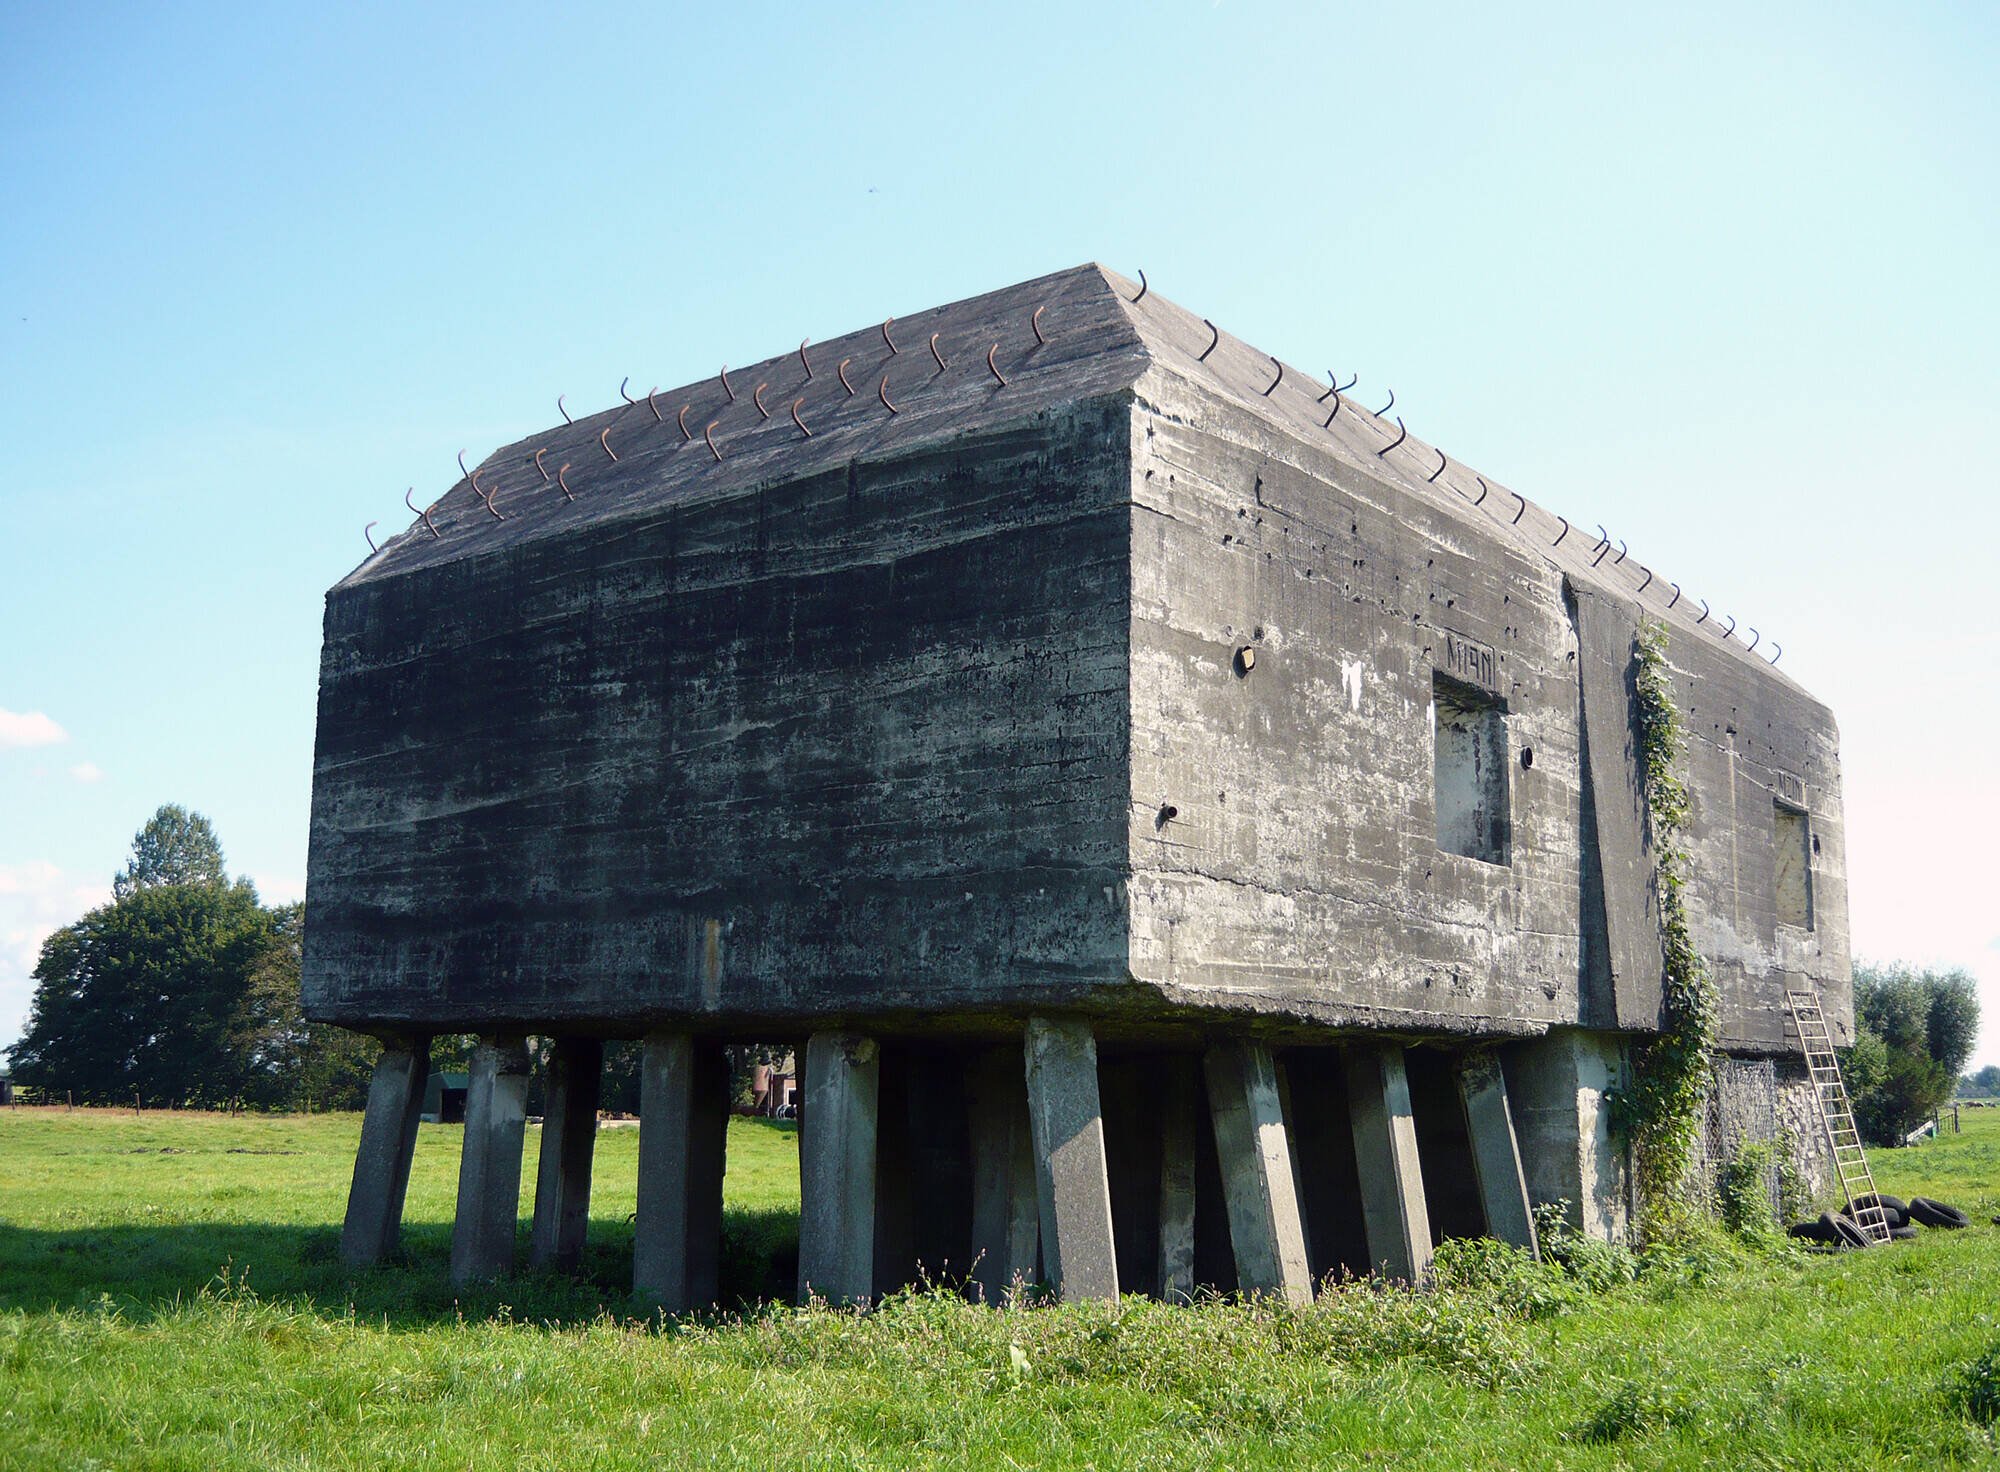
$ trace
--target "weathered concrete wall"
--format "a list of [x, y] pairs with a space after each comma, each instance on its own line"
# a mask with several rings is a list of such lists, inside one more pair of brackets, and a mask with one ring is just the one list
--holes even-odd
[[[1497, 535], [1462, 498], [1379, 479], [1307, 441], [1275, 434], [1263, 415], [1177, 375], [1154, 372], [1141, 381], [1133, 439], [1132, 846], [1133, 972], [1168, 992], [1267, 1016], [1419, 1031], [1530, 1032], [1552, 1025], [1649, 1030], [1658, 1025], [1660, 937], [1629, 685], [1639, 608]], [[1692, 924], [1719, 987], [1725, 1047], [1783, 1050], [1784, 986], [1810, 978], [1841, 1031], [1850, 1005], [1836, 733], [1823, 706], [1708, 635], [1672, 627], [1669, 647], [1690, 729]], [[1434, 762], [1440, 691], [1449, 709], [1463, 697], [1496, 701], [1500, 764], [1450, 778]], [[1783, 804], [1809, 810], [1811, 927], [1779, 923], [1775, 836]], [[1503, 784], [1504, 816], [1487, 844], [1453, 841], [1474, 782]]]
[[523, 1022], [612, 1028], [672, 1014], [755, 1021], [882, 1011], [938, 1012], [1073, 997], [1123, 980], [1126, 757], [1127, 407], [1116, 399], [1080, 404], [1002, 430], [693, 506], [670, 504], [589, 535], [543, 538], [408, 574], [347, 584], [328, 597], [314, 796], [305, 989], [309, 1012], [334, 1021]]
[[[1421, 1031], [1524, 1032], [1579, 1019], [1581, 959], [1578, 724], [1573, 631], [1555, 574], [1484, 530], [1441, 496], [1419, 501], [1302, 442], [1284, 440], [1237, 406], [1166, 374], [1144, 380], [1134, 433], [1132, 688], [1133, 971], [1175, 995], [1278, 1016]], [[1433, 799], [1432, 696], [1437, 671], [1505, 701], [1512, 863], [1496, 864], [1440, 850]]]
[[1813, 1087], [1801, 1057], [1756, 1058], [1719, 1056], [1715, 1059], [1700, 1156], [1694, 1166], [1703, 1189], [1713, 1191], [1721, 1169], [1746, 1144], [1773, 1142], [1777, 1145], [1767, 1176], [1774, 1207], [1779, 1205], [1779, 1168], [1788, 1162], [1808, 1195], [1814, 1197], [1837, 1190], [1829, 1149], [1813, 1101]]

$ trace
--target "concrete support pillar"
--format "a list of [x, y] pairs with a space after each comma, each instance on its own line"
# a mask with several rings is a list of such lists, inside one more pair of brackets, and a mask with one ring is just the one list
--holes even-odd
[[529, 1061], [524, 1038], [518, 1035], [482, 1036], [471, 1056], [457, 1205], [450, 1264], [452, 1282], [459, 1284], [502, 1276], [512, 1270], [519, 1205]]
[[1398, 1044], [1362, 1044], [1348, 1047], [1345, 1060], [1351, 1130], [1358, 1172], [1368, 1250], [1372, 1264], [1391, 1277], [1421, 1286], [1430, 1271], [1433, 1249], [1402, 1047]]
[[1536, 1205], [1567, 1201], [1572, 1223], [1586, 1235], [1601, 1240], [1623, 1240], [1628, 1231], [1626, 1160], [1612, 1137], [1608, 1097], [1623, 1077], [1623, 1044], [1616, 1035], [1559, 1028], [1542, 1037], [1509, 1047], [1503, 1054], [1523, 1170], [1530, 1199]]
[[1311, 1302], [1312, 1285], [1275, 1063], [1267, 1047], [1257, 1043], [1229, 1042], [1210, 1047], [1203, 1061], [1240, 1290], [1246, 1294], [1277, 1295], [1295, 1304]]
[[1022, 1056], [1018, 1046], [1001, 1046], [983, 1052], [973, 1064], [968, 1082], [968, 1118], [972, 1160], [972, 1274], [986, 1304], [1000, 1304], [1017, 1280], [1031, 1285], [1036, 1280], [1039, 1239], [1039, 1203]]
[[1045, 1273], [1064, 1299], [1116, 1298], [1119, 1291], [1094, 1035], [1087, 1023], [1032, 1018], [1025, 1029], [1025, 1072], [1038, 1185], [1041, 1245]]
[[662, 1032], [645, 1039], [641, 1069], [641, 1110], [633, 1278], [635, 1296], [672, 1315], [713, 1304], [717, 1298], [728, 1102], [728, 1064], [722, 1048], [679, 1032]]
[[595, 1038], [565, 1037], [556, 1040], [550, 1056], [531, 1239], [531, 1264], [572, 1269], [580, 1263], [587, 1230], [592, 1167], [602, 1075], [603, 1043]]
[[1539, 1256], [1526, 1182], [1517, 1143], [1504, 1074], [1496, 1053], [1480, 1049], [1462, 1056], [1458, 1063], [1457, 1080], [1488, 1234]]
[[417, 1036], [384, 1040], [372, 1077], [341, 1238], [341, 1259], [347, 1267], [366, 1267], [393, 1253], [398, 1246], [408, 1179], [429, 1070], [429, 1037]]
[[1163, 1061], [1160, 1126], [1162, 1153], [1159, 1188], [1158, 1233], [1159, 1280], [1155, 1289], [1164, 1303], [1191, 1302], [1195, 1288], [1195, 1223], [1198, 1110], [1200, 1104], [1196, 1065], [1193, 1058], [1174, 1056]]
[[877, 1146], [881, 1057], [875, 1040], [847, 1033], [815, 1033], [808, 1043], [806, 1069], [807, 1112], [811, 1122], [802, 1148], [802, 1194], [798, 1296], [802, 1303], [817, 1295], [835, 1304], [867, 1301], [873, 1288]]

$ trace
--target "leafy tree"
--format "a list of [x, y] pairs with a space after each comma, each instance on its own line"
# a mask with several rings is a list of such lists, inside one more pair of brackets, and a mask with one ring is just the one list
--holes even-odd
[[130, 866], [114, 877], [114, 898], [124, 899], [146, 888], [162, 885], [204, 884], [219, 885], [227, 883], [223, 855], [219, 840], [208, 818], [174, 803], [161, 806], [134, 838]]
[[365, 1102], [377, 1047], [368, 1037], [329, 1025], [306, 1020], [300, 1004], [300, 969], [304, 906], [296, 903], [271, 910], [271, 940], [250, 968], [231, 1031], [231, 1041], [241, 1072], [244, 1101], [264, 1107], [304, 1107], [324, 1110], [360, 1108]]
[[1983, 1067], [1964, 1081], [1969, 1084], [1972, 1090], [1986, 1096], [2000, 1096], [2000, 1064], [1990, 1064]]
[[375, 1050], [368, 1039], [303, 1019], [298, 995], [303, 906], [263, 907], [249, 882], [228, 880], [220, 844], [209, 820], [173, 804], [161, 807], [134, 838], [130, 865], [116, 876], [113, 900], [48, 938], [34, 973], [37, 985], [26, 1035], [10, 1049], [15, 1075], [24, 1086], [86, 1102], [144, 1102], [220, 1105], [239, 1101], [266, 1107], [356, 1107], [363, 1101]]
[[16, 1078], [24, 1085], [88, 1102], [127, 1102], [135, 1095], [156, 1103], [222, 1104], [240, 1095], [246, 1077], [231, 1034], [247, 975], [272, 942], [273, 922], [248, 885], [167, 883], [138, 888], [49, 937], [34, 973], [37, 984], [26, 1034], [10, 1049]]
[[1978, 1031], [1979, 1007], [1971, 978], [1964, 971], [1926, 971], [1896, 963], [1856, 966], [1854, 978], [1857, 1038], [1842, 1064], [1861, 1134], [1873, 1144], [1897, 1145], [1950, 1097], [1960, 1070], [1971, 1053]]

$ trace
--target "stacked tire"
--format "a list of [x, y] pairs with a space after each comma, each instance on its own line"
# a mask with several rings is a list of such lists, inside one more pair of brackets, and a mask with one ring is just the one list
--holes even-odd
[[1793, 1238], [1842, 1250], [1870, 1245], [1870, 1237], [1857, 1217], [1878, 1207], [1887, 1223], [1891, 1240], [1906, 1240], [1918, 1236], [1918, 1225], [1947, 1230], [1964, 1229], [1970, 1221], [1962, 1211], [1934, 1199], [1920, 1196], [1905, 1201], [1887, 1194], [1857, 1196], [1851, 1204], [1852, 1212], [1823, 1212], [1816, 1221], [1795, 1223], [1788, 1231]]

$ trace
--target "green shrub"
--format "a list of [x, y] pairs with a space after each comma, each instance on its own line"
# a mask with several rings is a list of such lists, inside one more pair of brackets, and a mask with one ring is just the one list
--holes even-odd
[[1603, 1242], [1585, 1235], [1572, 1226], [1569, 1201], [1556, 1201], [1538, 1206], [1534, 1213], [1538, 1240], [1545, 1261], [1556, 1265], [1589, 1292], [1601, 1293], [1636, 1280], [1639, 1261], [1630, 1249], [1619, 1243]]
[[1440, 1291], [1458, 1293], [1488, 1301], [1505, 1312], [1527, 1319], [1541, 1319], [1580, 1307], [1586, 1296], [1577, 1280], [1555, 1263], [1539, 1260], [1521, 1248], [1490, 1238], [1451, 1238], [1438, 1245], [1433, 1266], [1433, 1285]]
[[1747, 1238], [1760, 1238], [1770, 1235], [1776, 1228], [1770, 1187], [1774, 1146], [1772, 1141], [1740, 1142], [1734, 1156], [1718, 1170], [1716, 1187], [1717, 1207], [1724, 1226], [1730, 1231]]

